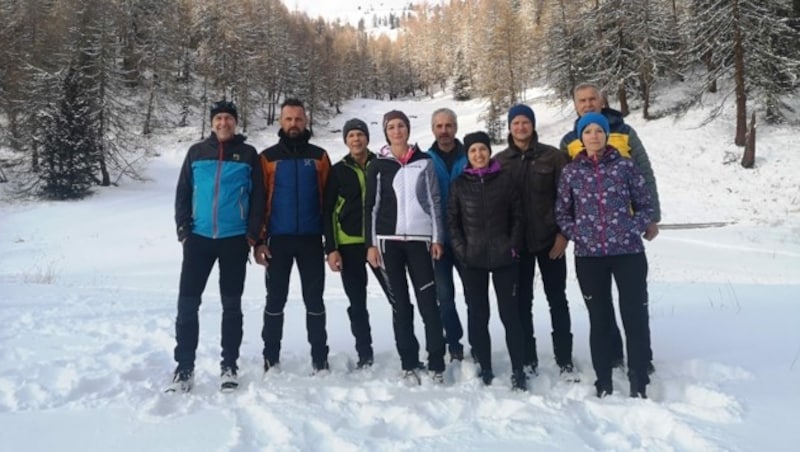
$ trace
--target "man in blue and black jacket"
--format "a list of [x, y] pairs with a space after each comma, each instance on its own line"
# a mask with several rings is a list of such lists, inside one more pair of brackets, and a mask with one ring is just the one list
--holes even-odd
[[223, 391], [237, 388], [237, 363], [242, 336], [242, 318], [241, 303], [249, 248], [257, 242], [263, 221], [265, 193], [258, 153], [255, 148], [245, 143], [246, 137], [235, 133], [238, 117], [236, 106], [232, 102], [221, 101], [213, 104], [210, 109], [212, 133], [210, 137], [190, 147], [182, 166], [176, 190], [175, 215], [178, 239], [183, 247], [183, 259], [181, 272], [176, 323], [176, 343], [174, 357], [178, 364], [170, 391], [189, 391], [192, 385], [195, 356], [199, 336], [198, 313], [202, 295], [214, 263], [218, 261], [222, 304], [222, 353], [221, 370]]
[[286, 99], [281, 106], [279, 142], [261, 152], [261, 162], [267, 194], [265, 222], [255, 254], [256, 261], [266, 267], [266, 279], [267, 297], [262, 328], [264, 367], [265, 373], [279, 363], [281, 343], [283, 333], [284, 309], [287, 299], [292, 266], [296, 261], [301, 280], [303, 299], [306, 309], [306, 326], [311, 349], [312, 365], [315, 373], [329, 368], [325, 309], [323, 299], [324, 282], [323, 215], [322, 211], [323, 193], [331, 166], [327, 151], [310, 143], [311, 133], [306, 127], [307, 122], [304, 104], [298, 99]]

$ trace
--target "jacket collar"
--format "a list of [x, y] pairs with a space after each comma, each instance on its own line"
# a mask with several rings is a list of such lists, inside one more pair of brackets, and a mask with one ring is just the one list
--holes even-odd
[[492, 158], [488, 166], [480, 169], [473, 168], [468, 164], [466, 170], [465, 168], [464, 173], [475, 176], [479, 177], [483, 177], [501, 172], [501, 166], [494, 157]]
[[283, 129], [278, 130], [279, 141], [284, 144], [292, 147], [300, 145], [306, 145], [309, 141], [312, 136], [310, 130], [306, 129], [298, 136], [293, 138], [288, 136], [284, 133]]
[[[235, 134], [232, 138], [222, 143], [227, 145], [234, 144], [240, 144], [246, 141], [246, 136], [239, 134]], [[212, 131], [210, 135], [207, 139], [208, 142], [216, 147], [221, 143], [217, 138], [215, 132]]]

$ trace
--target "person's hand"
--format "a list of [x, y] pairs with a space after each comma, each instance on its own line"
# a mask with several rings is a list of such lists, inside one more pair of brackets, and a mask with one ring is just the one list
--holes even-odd
[[259, 245], [255, 247], [253, 252], [256, 263], [264, 266], [268, 267], [271, 256], [269, 248], [265, 245]]
[[559, 259], [564, 257], [568, 242], [565, 236], [557, 232], [554, 244], [549, 252], [549, 257], [552, 259]]
[[379, 249], [376, 247], [372, 246], [367, 249], [367, 261], [371, 267], [375, 268], [379, 267], [381, 263], [381, 259]]
[[444, 249], [442, 245], [442, 244], [433, 242], [431, 246], [430, 251], [431, 255], [434, 260], [439, 260], [444, 254]]
[[648, 224], [648, 225], [643, 236], [646, 240], [651, 241], [659, 234], [659, 231], [658, 224], [654, 222], [652, 222]]
[[334, 272], [340, 272], [342, 268], [342, 259], [340, 253], [337, 251], [333, 251], [327, 255], [327, 262], [330, 269]]

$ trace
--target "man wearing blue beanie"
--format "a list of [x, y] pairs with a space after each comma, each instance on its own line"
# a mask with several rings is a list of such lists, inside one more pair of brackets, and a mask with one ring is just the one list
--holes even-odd
[[509, 129], [513, 119], [521, 115], [527, 118], [535, 129], [536, 122], [535, 121], [535, 116], [533, 110], [529, 106], [522, 104], [516, 104], [509, 109], [508, 115], [508, 119]]
[[525, 368], [530, 375], [536, 375], [538, 359], [533, 328], [532, 304], [535, 267], [538, 262], [551, 317], [553, 348], [556, 362], [565, 378], [573, 381], [577, 380], [573, 368], [571, 323], [566, 293], [566, 262], [565, 253], [567, 241], [560, 231], [555, 221], [555, 206], [558, 182], [562, 171], [567, 162], [567, 156], [553, 147], [539, 142], [535, 127], [535, 114], [528, 105], [518, 104], [509, 108], [508, 119], [509, 132], [508, 147], [497, 155], [496, 159], [515, 181], [522, 198], [524, 231], [524, 245], [520, 253], [518, 288], [520, 316], [525, 343]]

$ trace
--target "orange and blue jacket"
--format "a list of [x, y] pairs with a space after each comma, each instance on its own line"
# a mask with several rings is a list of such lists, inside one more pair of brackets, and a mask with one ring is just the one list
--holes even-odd
[[260, 156], [264, 179], [264, 186], [267, 194], [264, 223], [260, 239], [263, 241], [275, 236], [323, 235], [323, 225], [322, 212], [323, 194], [331, 166], [327, 151], [308, 142], [311, 136], [308, 130], [298, 137], [292, 138], [285, 135], [281, 129], [278, 143], [262, 151]]

